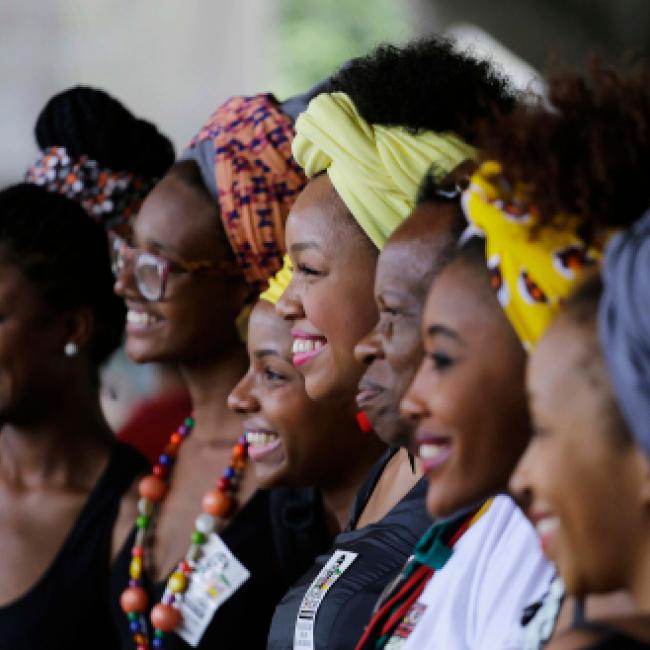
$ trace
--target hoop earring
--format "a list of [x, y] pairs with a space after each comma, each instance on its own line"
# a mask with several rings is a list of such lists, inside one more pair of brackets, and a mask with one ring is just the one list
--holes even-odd
[[74, 342], [71, 341], [66, 344], [64, 348], [64, 355], [70, 358], [74, 357], [78, 354], [79, 348], [78, 350], [78, 345]]

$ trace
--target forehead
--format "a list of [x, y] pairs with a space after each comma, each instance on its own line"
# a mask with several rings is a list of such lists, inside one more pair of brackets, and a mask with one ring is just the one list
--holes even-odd
[[321, 174], [310, 181], [297, 199], [290, 212], [286, 227], [287, 244], [289, 248], [294, 245], [308, 242], [315, 243], [325, 251], [330, 252], [350, 241], [350, 236], [356, 234], [363, 236], [346, 206], [335, 190], [326, 174]]
[[274, 305], [267, 301], [261, 299], [255, 306], [250, 317], [248, 331], [248, 349], [253, 353], [258, 350], [273, 350], [286, 359], [290, 359], [292, 342], [291, 333], [291, 324], [276, 313]]
[[134, 233], [138, 243], [143, 244], [152, 241], [175, 249], [182, 253], [190, 253], [195, 256], [213, 257], [220, 241], [219, 232], [221, 226], [218, 212], [215, 205], [198, 189], [172, 175], [166, 175], [150, 193], [143, 204], [134, 225]]
[[440, 265], [443, 249], [452, 244], [452, 232], [457, 210], [456, 206], [445, 204], [424, 204], [417, 207], [412, 214], [393, 234], [380, 254], [377, 269], [376, 285], [377, 293], [391, 289], [417, 293], [421, 295], [428, 290], [429, 278], [434, 269]]
[[482, 330], [489, 326], [501, 312], [496, 297], [492, 292], [486, 279], [482, 277], [479, 269], [474, 269], [457, 260], [447, 266], [440, 274], [429, 290], [425, 305], [423, 323], [425, 327], [434, 323], [442, 324], [464, 333]]
[[552, 402], [559, 400], [564, 402], [567, 397], [571, 403], [571, 395], [576, 394], [572, 390], [567, 392], [568, 385], [575, 385], [579, 378], [578, 367], [581, 358], [585, 353], [585, 345], [584, 338], [586, 333], [560, 316], [550, 327], [530, 355], [527, 371], [527, 387], [537, 403]]

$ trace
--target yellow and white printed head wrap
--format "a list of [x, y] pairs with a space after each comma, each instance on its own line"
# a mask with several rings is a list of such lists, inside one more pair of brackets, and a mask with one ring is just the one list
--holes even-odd
[[540, 226], [535, 211], [525, 203], [526, 187], [518, 187], [512, 190], [503, 181], [501, 165], [493, 160], [482, 164], [472, 177], [468, 189], [463, 193], [462, 202], [465, 215], [472, 228], [478, 230], [486, 239], [486, 256], [493, 286], [509, 320], [525, 348], [529, 350], [535, 345], [559, 310], [562, 302], [576, 285], [585, 267], [600, 258], [600, 251], [586, 246], [576, 233], [577, 219], [562, 219], [563, 227]]
[[309, 178], [326, 170], [335, 189], [361, 227], [377, 248], [381, 249], [394, 230], [414, 209], [418, 186], [425, 174], [432, 166], [445, 175], [466, 159], [475, 157], [476, 150], [452, 133], [439, 133], [424, 131], [414, 134], [401, 127], [388, 127], [370, 124], [361, 117], [351, 99], [344, 93], [320, 94], [311, 101], [306, 111], [299, 116], [295, 124], [296, 134], [292, 149], [294, 157]]

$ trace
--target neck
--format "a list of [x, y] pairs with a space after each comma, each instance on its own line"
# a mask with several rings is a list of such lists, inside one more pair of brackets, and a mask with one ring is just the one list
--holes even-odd
[[77, 393], [74, 398], [65, 396], [58, 403], [55, 410], [51, 410], [26, 424], [4, 423], [0, 430], [0, 479], [11, 484], [17, 489], [36, 489], [48, 487], [85, 491], [89, 491], [96, 482], [98, 472], [105, 466], [114, 440], [114, 436], [103, 416], [96, 391], [88, 389], [81, 395]]
[[641, 545], [638, 561], [634, 562], [632, 568], [631, 575], [628, 581], [630, 593], [641, 610], [645, 612], [650, 612], [650, 554], [648, 542], [648, 536], [646, 536], [644, 541]]
[[[331, 484], [325, 484], [321, 486], [321, 491], [324, 507], [327, 513], [335, 522], [339, 532], [345, 530], [357, 495], [367, 477], [370, 470], [385, 449], [383, 445], [373, 433], [369, 433], [363, 443], [359, 454], [349, 454], [348, 464], [342, 462], [331, 475], [333, 480]], [[349, 426], [349, 435], [358, 438], [360, 435], [355, 420]]]
[[192, 439], [196, 442], [202, 441], [206, 442], [232, 444], [241, 432], [241, 419], [227, 408], [227, 398], [230, 392], [244, 375], [248, 366], [248, 358], [243, 344], [239, 344], [208, 360], [182, 366], [181, 370], [191, 398], [195, 423]]

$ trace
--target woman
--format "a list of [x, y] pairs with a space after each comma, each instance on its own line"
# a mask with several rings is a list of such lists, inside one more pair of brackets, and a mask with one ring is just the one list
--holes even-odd
[[[513, 323], [525, 324], [524, 313], [533, 315], [529, 329], [520, 331], [525, 340], [543, 332], [576, 281], [574, 271], [586, 262], [599, 258], [598, 250], [613, 228], [625, 227], [635, 222], [650, 202], [647, 184], [641, 180], [650, 158], [650, 73], [645, 65], [628, 66], [624, 73], [595, 62], [586, 76], [570, 70], [552, 74], [549, 81], [549, 103], [535, 102], [520, 105], [509, 115], [494, 120], [484, 138], [485, 153], [502, 162], [497, 173], [480, 181], [474, 194], [478, 207], [486, 195], [512, 203], [513, 190], [519, 194], [517, 199], [519, 219], [505, 216], [513, 224], [504, 241], [523, 242], [529, 235], [526, 224], [532, 217], [539, 227], [549, 226], [543, 238], [535, 231], [531, 249], [525, 248], [516, 263], [529, 271], [528, 275], [539, 286], [534, 292], [537, 300], [523, 302], [512, 300], [504, 306], [512, 315]], [[564, 591], [559, 582], [527, 628], [526, 648], [538, 648], [550, 636]], [[590, 597], [575, 610], [575, 620], [628, 613], [635, 607], [627, 595]], [[508, 269], [501, 279], [501, 295], [519, 297], [521, 286], [514, 271]], [[566, 628], [572, 619], [570, 615], [558, 621], [556, 633]], [[514, 246], [503, 244], [500, 251], [493, 250], [490, 256], [495, 259]], [[531, 155], [541, 141], [549, 143], [539, 154]], [[567, 598], [561, 611], [572, 610], [572, 599]], [[594, 245], [591, 250], [585, 249], [585, 243]]]
[[[136, 117], [116, 99], [102, 90], [84, 86], [76, 86], [63, 91], [50, 98], [38, 116], [34, 130], [39, 155], [27, 173], [26, 180], [78, 202], [90, 216], [110, 231], [127, 233], [146, 195], [174, 162], [174, 149], [169, 139], [150, 122]], [[175, 387], [165, 390], [162, 386], [161, 368], [139, 368], [128, 361], [120, 350], [102, 372], [102, 404], [108, 420], [120, 439], [133, 445], [150, 459], [156, 459], [165, 442], [160, 433], [176, 424], [191, 407], [186, 392], [176, 380]], [[131, 421], [130, 407], [145, 391], [157, 391], [161, 394], [149, 408], [155, 408], [158, 430], [151, 422]], [[174, 376], [169, 368], [165, 376]]]
[[[193, 415], [172, 435], [151, 476], [141, 485], [142, 511], [131, 537], [131, 547], [121, 555], [114, 576], [113, 599], [122, 634], [122, 647], [211, 647], [218, 644], [255, 648], [263, 647], [271, 614], [278, 599], [304, 567], [294, 560], [283, 564], [274, 540], [288, 527], [288, 515], [268, 492], [257, 491], [257, 479], [246, 467], [248, 441], [242, 440], [239, 417], [228, 410], [225, 398], [245, 371], [248, 360], [236, 324], [239, 314], [281, 262], [284, 219], [305, 179], [291, 157], [292, 121], [270, 95], [232, 98], [217, 110], [184, 155], [149, 195], [134, 223], [132, 243], [115, 240], [116, 292], [127, 301], [127, 354], [138, 363], [156, 361], [178, 364], [192, 397]], [[319, 526], [311, 541], [300, 520], [293, 525], [303, 534], [307, 564], [323, 543]], [[214, 572], [227, 558], [226, 583]], [[250, 611], [255, 610], [255, 625], [250, 624]]]
[[[555, 320], [533, 354], [527, 375], [535, 433], [510, 482], [536, 526], [544, 552], [556, 562], [568, 592], [579, 597], [620, 589], [629, 590], [643, 614], [583, 623], [549, 644], [548, 648], [650, 648], [650, 622], [647, 592], [648, 552], [647, 493], [650, 471], [647, 453], [647, 396], [632, 387], [641, 385], [648, 368], [626, 365], [629, 358], [643, 359], [639, 353], [647, 343], [647, 323], [630, 317], [637, 306], [642, 319], [650, 222], [647, 216], [611, 249], [603, 269], [607, 288], [603, 298], [601, 277], [594, 275], [571, 299], [562, 314]], [[628, 419], [622, 411], [626, 407], [633, 416]], [[597, 321], [600, 300], [600, 328]]]
[[2, 584], [0, 596], [0, 647], [19, 650], [41, 648], [82, 649], [90, 642], [97, 648], [115, 649], [118, 637], [111, 621], [108, 590], [111, 563], [126, 539], [136, 508], [136, 494], [130, 485], [146, 466], [145, 460], [129, 447], [117, 443], [102, 414], [99, 401], [99, 367], [120, 343], [124, 324], [125, 309], [113, 293], [106, 234], [75, 202], [26, 183], [0, 191], [0, 357], [2, 366], [0, 392], [0, 507]]
[[546, 591], [553, 571], [542, 557], [531, 526], [509, 497], [503, 495], [512, 469], [528, 441], [529, 427], [523, 383], [525, 352], [495, 298], [485, 264], [483, 241], [474, 239], [467, 242], [433, 282], [424, 308], [421, 329], [424, 357], [415, 378], [402, 401], [402, 413], [413, 420], [418, 453], [428, 480], [427, 509], [438, 520], [416, 546], [413, 560], [406, 566], [400, 586], [390, 595], [371, 622], [358, 648], [402, 647], [407, 648], [520, 648], [520, 620], [523, 609]]
[[[402, 48], [382, 47], [369, 56], [351, 62], [329, 81], [325, 90], [297, 120], [293, 154], [311, 179], [292, 209], [287, 224], [287, 247], [294, 272], [291, 282], [276, 308], [292, 324], [293, 362], [304, 375], [307, 394], [318, 403], [332, 403], [355, 394], [364, 366], [354, 358], [354, 345], [375, 324], [377, 314], [372, 295], [377, 254], [389, 235], [411, 212], [419, 181], [433, 161], [442, 176], [475, 153], [463, 139], [476, 134], [466, 124], [462, 110], [475, 115], [489, 113], [489, 102], [507, 97], [503, 82], [486, 65], [456, 52], [445, 42], [429, 40]], [[427, 522], [422, 500], [424, 487], [412, 473], [407, 454], [390, 451], [375, 468], [359, 496], [345, 533], [336, 539], [331, 553], [308, 572], [287, 594], [275, 612], [268, 648], [289, 648], [295, 643], [312, 643], [315, 648], [350, 648], [356, 643], [371, 612], [374, 601], [398, 571]], [[310, 596], [327, 583], [334, 568], [343, 573], [322, 601], [314, 602]], [[444, 79], [445, 91], [434, 105], [428, 99]], [[467, 94], [467, 84], [475, 86], [476, 92]]]
[[296, 487], [311, 486], [318, 488], [332, 536], [344, 530], [356, 495], [366, 476], [385, 448], [375, 436], [360, 429], [355, 418], [356, 410], [353, 401], [341, 402], [338, 408], [332, 410], [331, 405], [314, 402], [305, 394], [303, 377], [292, 363], [290, 325], [275, 312], [272, 296], [267, 292], [254, 308], [249, 323], [247, 342], [250, 364], [249, 370], [231, 393], [228, 401], [231, 409], [245, 416], [244, 431], [250, 446], [249, 455], [261, 486], [267, 488], [282, 486]]

